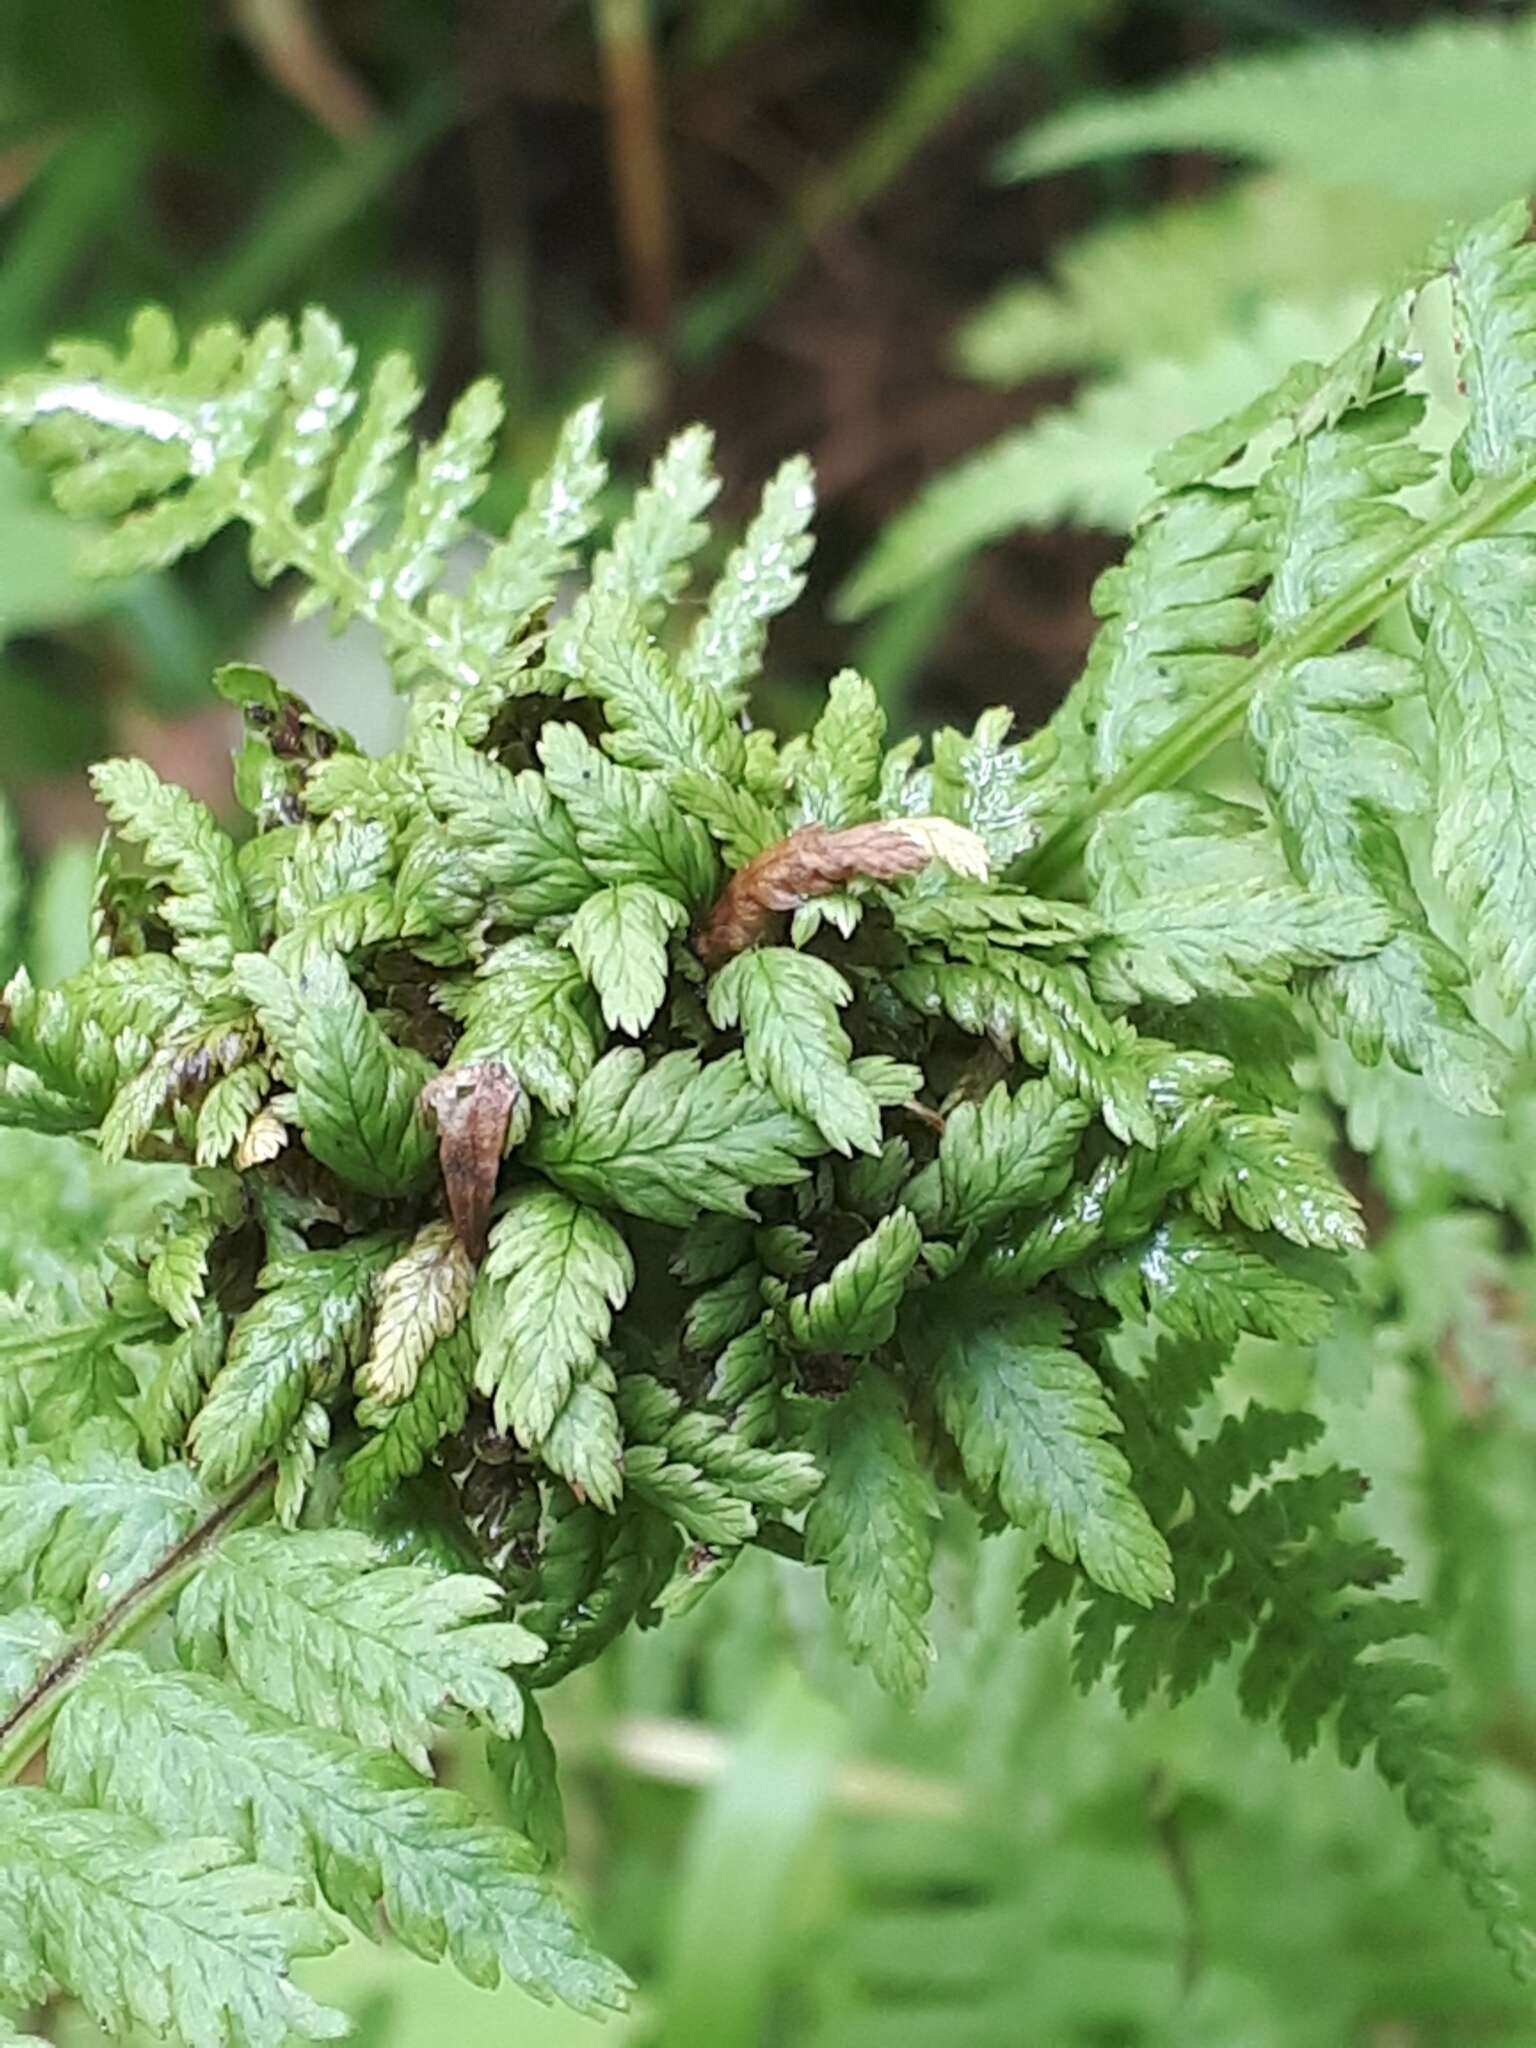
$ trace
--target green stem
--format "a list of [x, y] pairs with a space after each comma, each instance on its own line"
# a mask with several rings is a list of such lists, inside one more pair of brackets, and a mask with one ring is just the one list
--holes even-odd
[[1258, 690], [1303, 660], [1338, 651], [1374, 624], [1411, 578], [1467, 540], [1505, 527], [1536, 501], [1536, 472], [1485, 486], [1441, 519], [1417, 530], [1369, 571], [1312, 611], [1291, 630], [1273, 639], [1225, 688], [1190, 712], [1085, 801], [1074, 816], [1046, 840], [1027, 867], [1028, 885], [1041, 894], [1059, 893], [1076, 871], [1098, 816], [1147, 792], [1173, 786], [1242, 728], [1249, 703]]
[[171, 1604], [217, 1543], [245, 1518], [263, 1506], [276, 1480], [275, 1467], [265, 1466], [201, 1518], [189, 1534], [128, 1589], [100, 1616], [99, 1620], [46, 1668], [0, 1724], [0, 1786], [12, 1784], [46, 1743], [53, 1720], [93, 1658], [128, 1640]]

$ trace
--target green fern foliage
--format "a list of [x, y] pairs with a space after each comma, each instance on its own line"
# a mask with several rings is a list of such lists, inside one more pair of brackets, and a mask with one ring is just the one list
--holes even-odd
[[1125, 99], [1086, 103], [1041, 124], [1008, 155], [1004, 167], [1014, 176], [1034, 176], [1075, 164], [1141, 151], [1194, 147], [1302, 169], [1325, 185], [1413, 196], [1465, 217], [1495, 205], [1536, 172], [1536, 156], [1521, 110], [1536, 80], [1536, 38], [1527, 19], [1471, 24], [1432, 20], [1410, 35], [1343, 40], [1235, 61]]
[[1002, 161], [1005, 177], [1035, 177], [1125, 154], [1192, 148], [1262, 166], [1207, 196], [1100, 223], [1053, 251], [1049, 277], [1013, 280], [961, 330], [960, 365], [982, 380], [1010, 384], [1068, 370], [1094, 378], [1073, 398], [936, 478], [882, 536], [844, 589], [841, 603], [854, 616], [889, 602], [916, 581], [1019, 529], [1068, 522], [1128, 532], [1153, 498], [1153, 459], [1177, 434], [1221, 420], [1293, 362], [1332, 355], [1362, 310], [1361, 289], [1384, 289], [1411, 270], [1448, 221], [1466, 221], [1527, 185], [1536, 166], [1521, 112], [1536, 60], [1529, 20], [1436, 21], [1401, 35], [1311, 40], [1299, 47], [1224, 61], [1146, 92], [1083, 102], [1034, 125]]
[[[1201, 1684], [1219, 1662], [1240, 1655], [1239, 1697], [1250, 1716], [1275, 1718], [1293, 1755], [1309, 1752], [1327, 1725], [1345, 1762], [1374, 1750], [1377, 1766], [1419, 1824], [1437, 1832], [1444, 1856], [1501, 1946], [1526, 1968], [1531, 1943], [1508, 1887], [1488, 1856], [1485, 1822], [1469, 1816], [1463, 1797], [1470, 1773], [1444, 1729], [1444, 1675], [1433, 1665], [1392, 1648], [1423, 1633], [1427, 1619], [1417, 1604], [1380, 1593], [1401, 1567], [1379, 1544], [1334, 1528], [1340, 1509], [1365, 1491], [1360, 1475], [1335, 1467], [1298, 1473], [1283, 1468], [1320, 1433], [1314, 1418], [1251, 1407], [1174, 1451], [1161, 1489], [1165, 1512], [1178, 1517], [1168, 1536], [1181, 1596], [1146, 1618], [1100, 1591], [1089, 1595], [1077, 1617], [1073, 1668], [1084, 1686], [1110, 1672], [1123, 1706], [1135, 1711], [1160, 1691], [1177, 1700]], [[1152, 1464], [1220, 1366], [1214, 1349], [1156, 1352], [1140, 1388], [1118, 1385], [1127, 1431], [1146, 1433], [1145, 1453]], [[1024, 1589], [1024, 1618], [1037, 1620], [1071, 1590], [1057, 1566], [1046, 1565]], [[1259, 1606], [1232, 1607], [1230, 1589], [1257, 1569], [1267, 1584]], [[1313, 1636], [1320, 1612], [1331, 1615], [1329, 1628]]]
[[[56, 990], [13, 976], [0, 1015], [0, 1118], [181, 1173], [160, 1223], [38, 1276], [0, 1327], [0, 1797], [12, 1803], [0, 1864], [9, 2010], [73, 1989], [111, 2029], [147, 2023], [193, 2043], [323, 2036], [333, 2022], [291, 1991], [288, 1960], [328, 1941], [324, 1909], [585, 2011], [616, 2003], [624, 1984], [578, 1933], [534, 1845], [431, 1781], [431, 1749], [447, 1727], [493, 1737], [540, 1845], [550, 1836], [548, 1748], [524, 1698], [711, 1592], [756, 1545], [819, 1568], [846, 1653], [910, 1700], [935, 1665], [944, 1531], [1009, 1531], [1036, 1560], [1024, 1612], [1077, 1603], [1081, 1675], [1111, 1675], [1128, 1706], [1240, 1660], [1242, 1703], [1303, 1750], [1328, 1726], [1346, 1762], [1370, 1755], [1517, 1963], [1526, 1941], [1442, 1716], [1436, 1667], [1395, 1648], [1425, 1617], [1381, 1595], [1396, 1560], [1353, 1527], [1356, 1481], [1314, 1461], [1310, 1414], [1236, 1410], [1226, 1363], [1323, 1344], [1346, 1296], [1359, 1209], [1297, 1122], [1296, 1056], [1436, 1092], [1459, 1118], [1495, 1108], [1508, 1078], [1526, 931], [1522, 516], [1536, 496], [1528, 417], [1532, 278], [1511, 217], [1451, 251], [1473, 361], [1471, 426], [1450, 457], [1427, 437], [1401, 352], [1401, 293], [1332, 361], [1306, 363], [1162, 461], [1163, 491], [1095, 600], [1104, 624], [1084, 678], [1047, 734], [1011, 741], [1006, 716], [892, 748], [874, 689], [844, 672], [809, 734], [785, 743], [741, 715], [769, 622], [804, 573], [809, 476], [784, 469], [702, 609], [681, 604], [716, 486], [704, 434], [683, 433], [578, 575], [602, 468], [589, 412], [461, 596], [434, 587], [493, 460], [500, 399], [473, 386], [434, 443], [404, 461], [413, 382], [387, 361], [352, 415], [352, 354], [323, 315], [175, 346], [163, 322], [140, 321], [124, 357], [79, 348], [0, 394], [0, 406], [69, 509], [106, 521], [113, 560], [159, 560], [238, 520], [262, 574], [296, 570], [318, 601], [372, 618], [414, 693], [399, 748], [366, 758], [257, 670], [222, 673], [246, 728], [235, 779], [255, 829], [241, 838], [130, 763], [108, 764], [103, 915], [90, 965]], [[1246, 730], [1256, 782], [1243, 803], [1172, 786]], [[1437, 786], [1434, 834], [1421, 846], [1405, 811]], [[15, 1782], [47, 1744], [46, 1783]], [[193, 1987], [170, 2012], [165, 1969]]]
[[1342, 191], [1313, 183], [1300, 170], [1254, 173], [1213, 195], [1102, 222], [1056, 247], [1047, 280], [1013, 280], [964, 324], [957, 342], [960, 365], [973, 377], [1003, 386], [1054, 373], [1123, 372], [1148, 362], [1189, 363], [1211, 354], [1213, 336], [1258, 337], [1278, 318], [1328, 310], [1355, 297], [1365, 283], [1385, 284], [1416, 258], [1444, 221], [1438, 202], [1406, 200], [1390, 190]]
[[838, 596], [841, 611], [857, 618], [893, 600], [903, 589], [1022, 527], [1085, 526], [1128, 532], [1156, 494], [1152, 464], [1169, 443], [1257, 397], [1297, 360], [1331, 355], [1347, 338], [1363, 312], [1363, 302], [1351, 291], [1320, 307], [1276, 304], [1247, 331], [1206, 340], [1185, 359], [1153, 356], [1089, 388], [1070, 406], [1048, 410], [933, 481], [888, 526]]

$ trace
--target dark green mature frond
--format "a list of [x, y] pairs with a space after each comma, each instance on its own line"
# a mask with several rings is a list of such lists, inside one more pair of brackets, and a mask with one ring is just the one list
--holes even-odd
[[813, 1121], [825, 1142], [840, 1152], [878, 1151], [881, 1137], [880, 1103], [850, 1070], [851, 1043], [836, 1014], [852, 1000], [851, 986], [828, 962], [790, 948], [768, 947], [742, 953], [714, 978], [709, 997], [712, 1020], [724, 1029], [741, 1026], [746, 1062], [754, 1080], [771, 1090], [787, 1113]]
[[917, 1456], [894, 1389], [883, 1377], [869, 1376], [828, 1411], [818, 1452], [825, 1475], [805, 1522], [807, 1559], [825, 1566], [827, 1597], [838, 1613], [851, 1655], [871, 1663], [882, 1684], [899, 1697], [912, 1697], [925, 1683], [935, 1652], [924, 1620], [932, 1600], [931, 1569], [938, 1505], [935, 1487]]
[[761, 1515], [789, 1516], [803, 1510], [818, 1491], [821, 1475], [809, 1454], [797, 1449], [779, 1450], [748, 1440], [715, 1415], [685, 1410], [680, 1396], [647, 1374], [628, 1374], [621, 1384], [618, 1406], [628, 1445], [624, 1459], [625, 1486], [667, 1513], [699, 1543], [736, 1545], [756, 1534]]
[[527, 1155], [557, 1186], [580, 1199], [605, 1200], [636, 1216], [680, 1227], [701, 1210], [750, 1215], [748, 1196], [753, 1188], [788, 1185], [805, 1176], [804, 1160], [820, 1149], [816, 1132], [803, 1118], [782, 1108], [751, 1076], [742, 1053], [729, 1053], [705, 1065], [680, 1050], [647, 1067], [641, 1052], [618, 1049], [606, 1055], [579, 1089], [569, 1117], [536, 1124]]
[[242, 956], [235, 970], [236, 982], [260, 1020], [279, 1067], [294, 1087], [297, 1121], [314, 1156], [350, 1182], [377, 1195], [403, 1194], [422, 1182], [430, 1171], [433, 1148], [430, 1130], [418, 1099], [433, 1069], [423, 1056], [392, 1041], [370, 1010], [339, 954], [317, 944], [287, 968], [274, 954]]
[[1080, 1562], [1089, 1579], [1142, 1606], [1170, 1599], [1173, 1587], [1166, 1546], [1132, 1487], [1130, 1464], [1111, 1440], [1121, 1428], [1092, 1366], [1069, 1345], [1070, 1327], [1060, 1312], [976, 1301], [958, 1281], [939, 1293], [918, 1327], [939, 1410], [973, 1484], [1056, 1558]]
[[929, 1232], [982, 1231], [1028, 1204], [1039, 1204], [1059, 1194], [1067, 1181], [1088, 1111], [1079, 1100], [1060, 1094], [1049, 1081], [1026, 1082], [1011, 1094], [1001, 1081], [980, 1103], [961, 1103], [947, 1120], [936, 1158], [906, 1186], [903, 1201]]
[[399, 1242], [387, 1238], [359, 1240], [343, 1250], [308, 1252], [269, 1264], [260, 1275], [261, 1294], [232, 1327], [226, 1357], [198, 1410], [187, 1436], [188, 1452], [213, 1486], [231, 1486], [275, 1452], [300, 1418], [308, 1401], [334, 1394], [361, 1356], [374, 1287]]
[[604, 1215], [553, 1188], [528, 1187], [515, 1196], [495, 1227], [475, 1309], [479, 1390], [492, 1397], [498, 1426], [511, 1429], [522, 1443], [534, 1449], [549, 1435], [580, 1378], [590, 1373], [635, 1280], [634, 1260], [620, 1232]]

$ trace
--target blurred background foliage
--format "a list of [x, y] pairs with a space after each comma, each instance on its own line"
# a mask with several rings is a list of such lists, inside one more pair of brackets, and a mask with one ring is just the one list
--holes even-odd
[[[812, 594], [774, 639], [771, 713], [793, 723], [810, 686], [850, 659], [867, 669], [899, 724], [962, 720], [996, 700], [1037, 724], [1077, 670], [1092, 628], [1088, 589], [1147, 492], [1146, 460], [1168, 436], [1241, 403], [1299, 355], [1325, 351], [1447, 214], [1489, 206], [1536, 175], [1536, 23], [1523, 8], [1379, 0], [427, 0], [7, 0], [0, 17], [0, 371], [31, 358], [61, 330], [113, 335], [140, 301], [160, 299], [185, 323], [327, 303], [369, 354], [408, 347], [441, 395], [488, 368], [510, 393], [501, 487], [512, 504], [575, 398], [600, 390], [631, 474], [682, 419], [709, 420], [738, 513], [783, 452], [811, 452], [824, 499]], [[634, 2018], [601, 2030], [357, 1942], [322, 1969], [364, 2048], [479, 2048], [1345, 2048], [1533, 2048], [1536, 2022], [1375, 1780], [1289, 1760], [1220, 1693], [1124, 1725], [1113, 1700], [1072, 1694], [1059, 1632], [1020, 1637], [1011, 1605], [1019, 1560], [957, 1525], [946, 1548], [937, 1674], [920, 1710], [900, 1714], [839, 1657], [804, 1573], [753, 1555], [690, 1618], [627, 1642], [553, 1696], [573, 1885], [642, 1988]], [[1514, 1865], [1536, 1879], [1536, 1562], [1524, 1537], [1536, 1465], [1536, 1391], [1527, 1303], [1536, 1200], [1528, 1132], [1428, 1121], [1352, 1077], [1356, 1142], [1386, 1131], [1360, 1306], [1323, 1353], [1336, 1450], [1378, 1474], [1374, 1518], [1439, 1616]], [[54, 981], [82, 957], [94, 856], [85, 762], [128, 749], [222, 804], [230, 733], [207, 688], [214, 662], [254, 654], [367, 742], [387, 742], [395, 709], [367, 636], [288, 626], [278, 594], [252, 593], [234, 540], [157, 579], [99, 587], [76, 576], [76, 538], [9, 467], [0, 476], [0, 957]], [[104, 1169], [69, 1148], [8, 1133], [0, 1149], [0, 1290], [47, 1282], [85, 1239], [140, 1230], [163, 1193], [156, 1169]], [[1255, 1345], [1268, 1400], [1301, 1364]], [[494, 1778], [498, 1759], [465, 1748], [447, 1769]], [[92, 2036], [64, 2011], [51, 2031], [68, 2048]]]

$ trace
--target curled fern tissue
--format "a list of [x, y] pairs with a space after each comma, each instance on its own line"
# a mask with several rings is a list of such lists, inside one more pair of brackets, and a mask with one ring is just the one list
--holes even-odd
[[[679, 607], [716, 487], [704, 432], [681, 433], [602, 546], [588, 548], [606, 478], [593, 408], [575, 414], [527, 504], [457, 593], [435, 586], [483, 490], [502, 415], [493, 385], [472, 386], [402, 480], [417, 387], [397, 357], [357, 385], [353, 353], [323, 313], [180, 341], [161, 315], [141, 315], [123, 353], [76, 343], [4, 390], [0, 415], [113, 574], [166, 565], [232, 523], [248, 529], [253, 573], [378, 630], [410, 705], [399, 749], [370, 758], [259, 669], [227, 667], [216, 686], [241, 712], [239, 837], [136, 760], [106, 761], [90, 965], [55, 990], [16, 975], [4, 994], [0, 1121], [187, 1169], [160, 1232], [10, 1303], [0, 1330], [0, 2010], [74, 1993], [105, 2028], [260, 2047], [337, 2028], [288, 1975], [348, 1918], [460, 1967], [595, 2011], [626, 1989], [560, 1901], [558, 1794], [537, 1696], [618, 1637], [693, 1606], [753, 1543], [820, 1570], [849, 1651], [899, 1696], [923, 1685], [940, 1509], [1035, 1539], [1023, 1620], [1072, 1606], [1078, 1676], [1111, 1679], [1128, 1709], [1236, 1664], [1243, 1704], [1300, 1753], [1328, 1734], [1347, 1763], [1371, 1755], [1518, 1967], [1529, 1944], [1457, 1749], [1392, 1556], [1354, 1523], [1360, 1476], [1311, 1457], [1318, 1420], [1223, 1394], [1238, 1346], [1311, 1344], [1327, 1330], [1362, 1232], [1355, 1204], [1298, 1120], [1297, 1062], [1317, 1046], [1358, 1070], [1387, 1061], [1471, 1115], [1497, 1112], [1512, 1051], [1524, 1045], [1536, 903], [1530, 508], [1536, 501], [1536, 282], [1521, 211], [1477, 229], [1387, 298], [1354, 346], [1164, 458], [1159, 501], [1095, 596], [1104, 623], [1084, 677], [1047, 730], [1018, 740], [1006, 715], [890, 745], [872, 684], [841, 673], [808, 734], [781, 741], [747, 715], [771, 619], [801, 591], [813, 498], [807, 467], [787, 462], [701, 604]], [[1448, 458], [1423, 430], [1411, 325], [1425, 294], [1448, 294], [1462, 349], [1466, 422]], [[468, 1719], [505, 1743], [516, 1828], [431, 1782], [434, 1738]], [[1186, 783], [1217, 745], [1242, 741], [1253, 784], [1241, 802]]]

